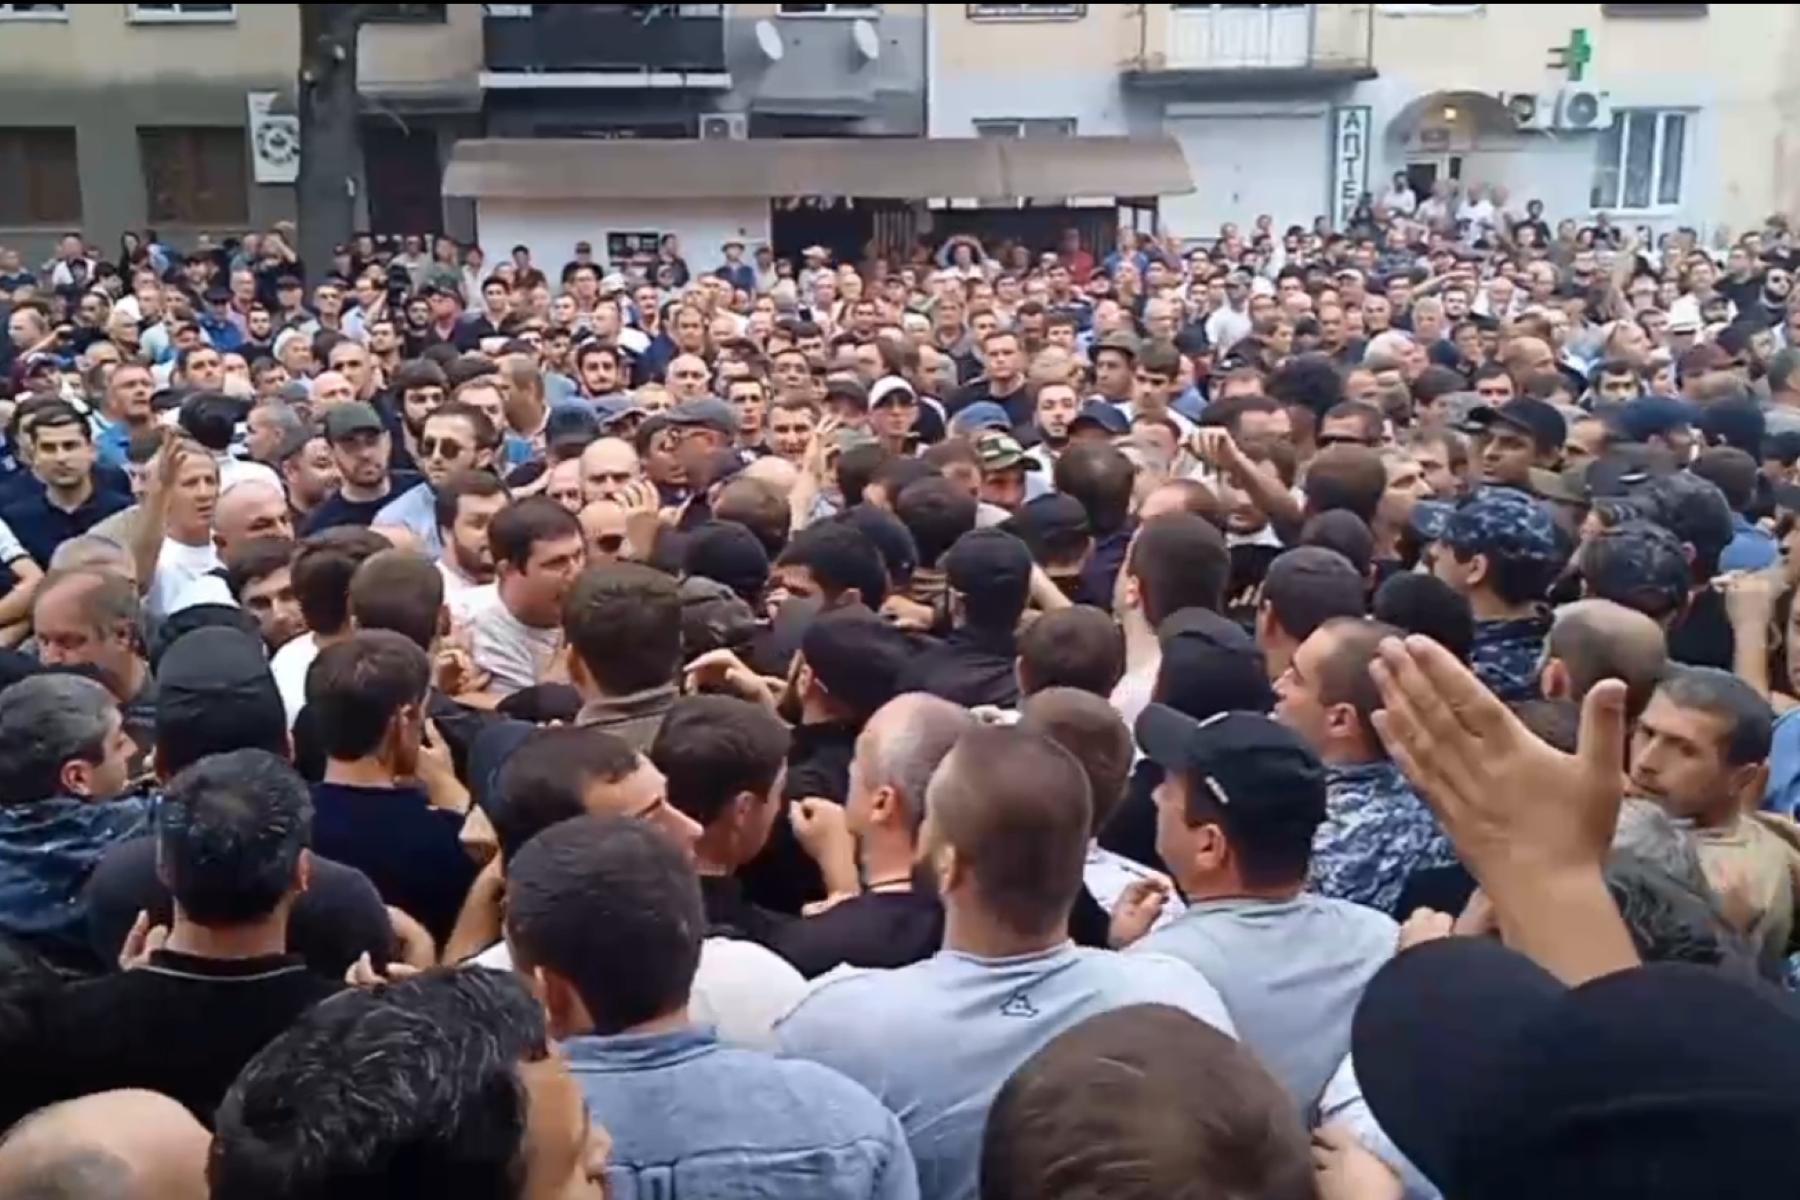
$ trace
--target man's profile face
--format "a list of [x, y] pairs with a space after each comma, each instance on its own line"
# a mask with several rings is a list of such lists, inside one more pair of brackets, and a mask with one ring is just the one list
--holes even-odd
[[33, 610], [33, 629], [39, 645], [38, 659], [46, 666], [91, 666], [99, 670], [109, 687], [115, 687], [128, 678], [134, 655], [130, 634], [123, 626], [106, 630], [90, 624], [80, 610], [83, 588], [93, 586], [78, 578], [39, 596]]
[[1324, 629], [1315, 632], [1298, 647], [1287, 669], [1274, 684], [1277, 699], [1274, 711], [1276, 719], [1289, 726], [1318, 752], [1329, 741], [1334, 717], [1323, 701], [1320, 682], [1321, 673], [1336, 649], [1337, 637]]
[[687, 855], [691, 857], [694, 843], [701, 831], [700, 826], [667, 800], [667, 782], [660, 769], [640, 754], [635, 771], [617, 780], [590, 779], [584, 794], [584, 808], [588, 814], [610, 815], [647, 822], [669, 837]]

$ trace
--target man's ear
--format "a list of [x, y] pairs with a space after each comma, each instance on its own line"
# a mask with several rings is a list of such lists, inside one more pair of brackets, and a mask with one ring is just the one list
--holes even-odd
[[1471, 589], [1490, 582], [1492, 576], [1493, 562], [1490, 556], [1484, 553], [1478, 553], [1470, 560], [1468, 570], [1468, 584]]
[[66, 795], [85, 797], [90, 796], [93, 765], [77, 758], [71, 758], [63, 763], [59, 770], [58, 776], [59, 788]]
[[1545, 661], [1540, 674], [1540, 689], [1545, 699], [1552, 700], [1571, 699], [1571, 681], [1567, 667], [1560, 659], [1550, 658]]

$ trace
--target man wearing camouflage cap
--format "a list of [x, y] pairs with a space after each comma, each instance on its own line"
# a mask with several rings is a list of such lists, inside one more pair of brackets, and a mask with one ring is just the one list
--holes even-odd
[[1422, 502], [1415, 508], [1414, 525], [1435, 547], [1432, 573], [1468, 599], [1477, 620], [1470, 664], [1479, 678], [1504, 701], [1526, 700], [1536, 697], [1536, 673], [1550, 621], [1543, 601], [1567, 556], [1562, 538], [1547, 507], [1523, 491], [1490, 486], [1456, 507]]

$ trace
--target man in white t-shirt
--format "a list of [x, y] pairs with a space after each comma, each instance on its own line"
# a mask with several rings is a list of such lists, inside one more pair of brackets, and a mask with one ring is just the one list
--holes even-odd
[[585, 565], [584, 545], [578, 519], [557, 503], [544, 497], [531, 497], [501, 509], [491, 522], [489, 538], [497, 573], [494, 592], [473, 603], [466, 614], [472, 656], [477, 666], [492, 678], [491, 690], [502, 697], [549, 680], [563, 648], [562, 601]]
[[212, 522], [219, 495], [219, 476], [216, 461], [200, 447], [176, 441], [163, 450], [154, 466], [132, 537], [139, 547], [156, 544], [154, 567], [145, 590], [145, 611], [159, 619], [176, 610], [178, 600], [195, 582], [222, 566], [214, 547]]
[[443, 580], [445, 601], [457, 626], [465, 625], [470, 611], [484, 603], [494, 592], [495, 567], [488, 534], [495, 517], [511, 502], [505, 489], [496, 477], [485, 471], [465, 471], [450, 476], [435, 492], [434, 505], [442, 548], [436, 563]]

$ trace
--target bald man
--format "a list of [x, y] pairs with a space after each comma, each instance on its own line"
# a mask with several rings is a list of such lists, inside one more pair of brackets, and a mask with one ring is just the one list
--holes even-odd
[[756, 480], [767, 485], [783, 496], [788, 495], [799, 480], [799, 468], [786, 459], [772, 455], [766, 455], [755, 460], [744, 468], [740, 475], [741, 478]]
[[1058, 1033], [1097, 1013], [1136, 1003], [1169, 1004], [1227, 1033], [1236, 1033], [1218, 992], [1192, 967], [1159, 955], [1121, 955], [1071, 944], [1067, 924], [1081, 881], [1092, 819], [1090, 785], [1082, 766], [1066, 749], [1045, 737], [1015, 728], [980, 727], [964, 734], [930, 778], [920, 836], [921, 858], [937, 885], [946, 916], [943, 948], [930, 959], [894, 970], [861, 972], [820, 983], [775, 1029], [781, 1052], [818, 1061], [862, 1083], [901, 1118], [918, 1166], [921, 1195], [968, 1200], [977, 1196], [981, 1136], [988, 1106], [1010, 1073]]
[[53, 1197], [57, 1200], [206, 1200], [205, 1167], [211, 1139], [204, 1128], [179, 1102], [149, 1091], [119, 1090], [98, 1093], [43, 1108], [15, 1125], [0, 1143], [0, 1200]]
[[1501, 362], [1517, 382], [1531, 375], [1556, 370], [1555, 356], [1549, 344], [1539, 338], [1526, 336], [1509, 339], [1501, 351]]
[[1546, 699], [1581, 702], [1598, 682], [1615, 677], [1627, 684], [1627, 716], [1633, 720], [1647, 705], [1668, 663], [1665, 631], [1649, 616], [1606, 599], [1588, 599], [1558, 608], [1546, 641], [1540, 686]]
[[590, 443], [580, 456], [580, 471], [584, 501], [589, 504], [602, 499], [614, 499], [629, 486], [642, 480], [643, 474], [638, 454], [630, 442], [614, 437], [601, 437]]
[[357, 393], [356, 385], [349, 376], [337, 370], [329, 370], [319, 374], [313, 381], [311, 395], [315, 416], [322, 416], [332, 408], [356, 399]]
[[259, 480], [249, 480], [230, 487], [219, 496], [213, 518], [213, 536], [220, 558], [228, 557], [234, 549], [250, 539], [272, 537], [292, 540], [294, 533], [284, 492], [278, 487]]

